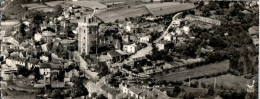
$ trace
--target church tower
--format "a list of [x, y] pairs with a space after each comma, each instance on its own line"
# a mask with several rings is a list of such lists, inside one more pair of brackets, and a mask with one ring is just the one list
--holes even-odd
[[83, 22], [79, 22], [78, 25], [79, 29], [78, 27], [78, 52], [81, 54], [89, 55], [90, 49], [92, 47], [96, 47], [97, 49], [98, 37], [99, 32], [98, 34], [99, 28], [97, 16], [96, 18], [94, 15], [89, 15], [91, 16], [84, 17], [84, 18]]

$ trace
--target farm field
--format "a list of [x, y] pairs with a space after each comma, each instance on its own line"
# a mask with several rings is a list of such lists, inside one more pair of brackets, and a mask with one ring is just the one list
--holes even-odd
[[[229, 74], [225, 74], [227, 75], [223, 75], [216, 77], [216, 84], [217, 86], [220, 85], [226, 86], [231, 88], [240, 89], [245, 89], [246, 91], [247, 85], [247, 84], [251, 85], [252, 84], [252, 80], [250, 79], [248, 79], [237, 76]], [[208, 78], [206, 79], [205, 78], [198, 80], [198, 81], [209, 84], [213, 84], [215, 80], [215, 78]]]
[[65, 1], [52, 1], [50, 2], [45, 2], [45, 4], [47, 4], [49, 6], [53, 7], [57, 5], [62, 3], [63, 2]]
[[96, 8], [100, 9], [104, 9], [108, 7], [107, 6], [96, 1], [72, 1], [70, 2], [65, 2], [67, 3], [78, 6], [91, 8], [92, 9], [96, 9]]
[[152, 4], [148, 6], [146, 6], [152, 13], [153, 14], [157, 16], [165, 15], [175, 13], [186, 10], [188, 10], [196, 7], [192, 4], [187, 3], [177, 4], [172, 3], [174, 4], [163, 5], [159, 4], [155, 5], [152, 5]]
[[162, 3], [147, 3], [134, 6], [137, 7], [145, 6], [149, 9], [161, 7], [172, 6], [180, 4], [179, 2], [166, 2]]
[[142, 7], [138, 8], [133, 8], [119, 9], [115, 9], [106, 11], [102, 13], [97, 14], [96, 16], [100, 18], [102, 21], [107, 22], [113, 22], [117, 19], [120, 20], [124, 20], [126, 18], [135, 17], [140, 16], [144, 14], [148, 14], [149, 12], [145, 7]]
[[221, 72], [227, 71], [229, 68], [229, 63], [230, 65], [229, 61], [222, 61], [222, 62], [211, 64], [206, 65], [202, 66], [196, 68], [183, 71], [177, 72], [173, 72], [166, 75], [162, 75], [161, 77], [161, 75], [157, 77], [154, 77], [158, 80], [175, 81], [179, 81], [188, 79], [190, 76], [190, 78], [203, 76], [206, 75], [215, 74]]
[[28, 10], [30, 10], [38, 8], [42, 8], [46, 7], [46, 6], [36, 3], [32, 3], [30, 4], [24, 4], [20, 5], [24, 8], [24, 7], [28, 7]]
[[25, 4], [21, 5], [24, 9], [24, 7], [28, 7], [28, 10], [34, 10], [46, 12], [52, 12], [53, 10], [53, 8], [43, 5], [37, 3], [34, 3], [30, 4]]

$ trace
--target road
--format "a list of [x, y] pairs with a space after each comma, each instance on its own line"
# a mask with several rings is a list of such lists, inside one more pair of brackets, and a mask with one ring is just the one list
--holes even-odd
[[[152, 51], [152, 44], [150, 43], [146, 43], [147, 45], [148, 46], [136, 52], [134, 55], [133, 55], [129, 57], [133, 59], [136, 58], [144, 57]], [[170, 24], [160, 37], [153, 41], [155, 43], [156, 43], [164, 38], [165, 35], [166, 37], [166, 33], [167, 34], [169, 29], [171, 28], [173, 24], [173, 20], [176, 20], [177, 16], [181, 15], [183, 13], [181, 12], [176, 14], [175, 14], [172, 19], [172, 22]], [[142, 41], [141, 43], [143, 43]]]
[[154, 43], [156, 43], [163, 39], [166, 35], [171, 27], [172, 27], [173, 23], [173, 21], [177, 19], [177, 15], [178, 16], [182, 14], [182, 12], [175, 14], [172, 19], [172, 22], [170, 24], [160, 37], [155, 40]]

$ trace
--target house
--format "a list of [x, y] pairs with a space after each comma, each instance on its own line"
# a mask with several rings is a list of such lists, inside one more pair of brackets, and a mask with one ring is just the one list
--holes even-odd
[[161, 49], [162, 50], [164, 50], [165, 46], [165, 43], [161, 42], [157, 43], [156, 42], [156, 46], [160, 52]]
[[107, 54], [111, 59], [112, 57], [112, 63], [118, 62], [119, 61], [123, 61], [126, 57], [126, 53], [120, 50], [114, 50], [107, 52]]
[[10, 43], [14, 45], [19, 45], [19, 43], [15, 38], [11, 37], [5, 37], [1, 40], [3, 41], [1, 42]]
[[52, 40], [56, 38], [56, 34], [49, 31], [44, 31], [42, 34], [38, 33], [37, 32], [34, 36], [34, 40], [36, 41], [40, 41], [42, 39], [47, 42], [54, 41]]
[[259, 44], [259, 37], [258, 39], [259, 33], [259, 26], [253, 26], [248, 29], [249, 34], [251, 37], [253, 41], [253, 44], [258, 46]]
[[172, 42], [172, 35], [170, 34], [166, 34], [166, 36], [164, 36], [164, 41], [170, 42], [171, 40]]
[[130, 21], [126, 23], [125, 30], [128, 32], [132, 33], [136, 33], [137, 31], [136, 30], [138, 27], [139, 26], [134, 24]]
[[63, 88], [65, 86], [65, 82], [64, 81], [60, 81], [58, 77], [58, 76], [60, 73], [62, 68], [61, 64], [56, 64], [52, 63], [50, 64], [51, 68], [51, 87], [54, 88]]
[[171, 98], [167, 96], [167, 94], [155, 88], [151, 88], [143, 86], [142, 87], [136, 86], [130, 86], [126, 84], [123, 83], [125, 82], [121, 83], [119, 86], [120, 91], [121, 90], [123, 94], [129, 95], [131, 97], [135, 99], [169, 99]]
[[7, 66], [11, 66], [12, 68], [16, 68], [17, 65], [24, 66], [26, 65], [26, 59], [25, 58], [15, 57], [8, 57], [6, 60], [6, 64]]
[[113, 73], [120, 72], [118, 71], [122, 70], [122, 68], [124, 64], [122, 63], [115, 63], [108, 66], [109, 67], [109, 71]]
[[179, 27], [181, 23], [181, 20], [179, 19], [171, 21], [173, 22], [173, 27]]
[[0, 39], [2, 39], [5, 35], [6, 31], [5, 33], [5, 30], [0, 30]]
[[45, 62], [45, 63], [50, 61], [50, 56], [51, 54], [47, 52], [45, 52], [40, 58], [41, 61]]
[[117, 89], [109, 86], [110, 85], [104, 84], [100, 87], [100, 93], [101, 93], [109, 99], [116, 99], [116, 95], [117, 95], [119, 91], [117, 90], [115, 90]]
[[182, 29], [185, 34], [189, 34], [190, 30], [191, 29], [187, 26], [184, 26]]
[[123, 93], [129, 95], [131, 97], [136, 98], [134, 99], [139, 99], [139, 95], [141, 94], [142, 90], [133, 86], [128, 86], [130, 85], [126, 84], [124, 82], [120, 84], [119, 87], [119, 88], [122, 92]]
[[28, 63], [26, 65], [28, 70], [29, 68], [29, 70], [34, 67], [39, 67], [39, 65], [38, 65], [40, 61], [39, 60], [34, 58], [30, 58], [26, 63]]
[[36, 33], [34, 36], [34, 40], [36, 41], [40, 41], [42, 37], [43, 36], [39, 33]]
[[123, 45], [123, 51], [124, 51], [128, 53], [135, 53], [137, 50], [137, 46], [134, 42], [133, 44], [128, 44], [130, 45], [127, 44]]
[[139, 37], [139, 41], [142, 42], [149, 42], [151, 38], [151, 37], [152, 36], [149, 35], [145, 36]]
[[75, 76], [79, 77], [80, 75], [79, 76], [79, 71], [75, 69], [70, 70], [69, 72], [65, 72], [65, 77], [70, 78], [74, 77]]
[[51, 65], [48, 63], [41, 63], [39, 68], [40, 70], [40, 74], [43, 75], [43, 80], [41, 81], [38, 82], [45, 85], [50, 85], [51, 83], [50, 84], [51, 70]]

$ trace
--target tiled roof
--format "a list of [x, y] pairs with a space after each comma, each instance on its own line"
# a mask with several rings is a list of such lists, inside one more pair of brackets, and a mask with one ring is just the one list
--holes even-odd
[[100, 88], [105, 91], [113, 95], [116, 95], [117, 94], [117, 90], [115, 88], [111, 88], [111, 87], [105, 84], [103, 84]]
[[250, 35], [254, 35], [259, 34], [259, 27], [257, 26], [253, 26], [248, 29], [250, 30], [248, 30]]
[[113, 51], [109, 51], [108, 54], [112, 55], [110, 56], [113, 57], [121, 56], [121, 54], [114, 50]]
[[41, 63], [40, 66], [40, 68], [51, 68], [51, 65], [48, 63]]
[[143, 91], [141, 89], [133, 87], [132, 85], [129, 89], [131, 91], [135, 93], [135, 94], [139, 94]]

